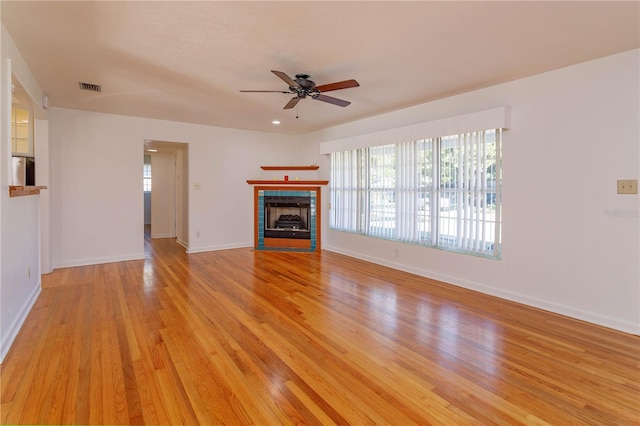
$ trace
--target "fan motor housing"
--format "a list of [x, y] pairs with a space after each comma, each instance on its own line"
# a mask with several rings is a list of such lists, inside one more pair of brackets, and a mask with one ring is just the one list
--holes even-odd
[[309, 80], [310, 75], [306, 74], [296, 74], [295, 78], [296, 76], [295, 82], [301, 87], [305, 89], [312, 89], [317, 85], [311, 80]]

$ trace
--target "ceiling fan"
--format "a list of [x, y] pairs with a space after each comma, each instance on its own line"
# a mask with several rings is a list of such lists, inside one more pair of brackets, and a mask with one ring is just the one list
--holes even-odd
[[309, 79], [311, 77], [306, 74], [296, 74], [294, 79], [290, 78], [287, 74], [281, 71], [271, 70], [271, 72], [284, 81], [289, 87], [289, 91], [279, 90], [240, 90], [240, 92], [280, 93], [295, 95], [282, 109], [290, 109], [295, 107], [300, 100], [307, 97], [339, 106], [344, 107], [348, 106], [351, 102], [322, 94], [325, 92], [355, 87], [359, 87], [359, 83], [353, 79], [317, 86], [315, 82]]

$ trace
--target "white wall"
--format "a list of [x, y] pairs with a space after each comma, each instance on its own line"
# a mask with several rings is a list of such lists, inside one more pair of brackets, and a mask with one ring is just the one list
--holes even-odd
[[[49, 133], [49, 125], [48, 120], [36, 119], [34, 133], [34, 147], [36, 158], [36, 185], [50, 187], [50, 172]], [[42, 273], [49, 273], [54, 269], [51, 267], [50, 210], [50, 193], [49, 189], [40, 191], [40, 241], [41, 269]]]
[[[640, 334], [640, 252], [639, 199], [637, 195], [617, 195], [616, 179], [639, 179], [640, 125], [639, 49], [528, 78], [323, 130], [307, 136], [307, 142], [319, 143], [502, 106], [511, 107], [511, 129], [504, 133], [503, 154], [503, 260], [492, 260], [333, 231], [324, 228], [324, 248], [397, 268], [632, 333]], [[320, 156], [320, 170], [328, 178], [329, 165], [327, 156]], [[325, 196], [323, 223], [327, 224], [328, 201]]]
[[[188, 205], [188, 252], [195, 252], [253, 245], [253, 189], [245, 181], [261, 176], [260, 164], [296, 164], [298, 138], [279, 135], [132, 117], [56, 108], [51, 108], [50, 128], [52, 196], [52, 262], [55, 267], [82, 265], [143, 258], [143, 194], [140, 188], [144, 140], [177, 141], [188, 143]], [[193, 183], [200, 183], [201, 190], [193, 190]]]
[[[0, 361], [4, 358], [40, 291], [40, 196], [33, 196], [9, 198], [11, 151], [10, 139], [11, 89], [12, 75], [25, 90], [34, 106], [34, 112], [38, 118], [47, 119], [43, 109], [37, 107], [37, 103], [41, 99], [42, 93], [10, 36], [2, 25], [0, 45], [0, 214]], [[46, 120], [45, 120], [38, 125], [39, 135], [46, 134]]]
[[127, 135], [125, 124], [123, 136], [115, 130], [122, 129], [117, 116], [103, 118], [90, 114], [71, 114], [66, 110], [52, 108], [50, 118], [51, 172], [51, 200], [52, 260], [54, 268], [84, 264], [104, 263], [112, 261], [144, 258], [142, 237], [136, 238], [143, 233], [143, 194], [141, 187], [143, 156], [142, 142]]
[[189, 210], [188, 201], [188, 145], [184, 143], [184, 147], [176, 151], [176, 203], [177, 207], [176, 212], [176, 232], [177, 242], [188, 249], [188, 214]]
[[167, 238], [176, 236], [176, 158], [175, 154], [156, 153], [151, 156], [152, 174], [151, 221], [151, 238]]
[[150, 225], [151, 223], [151, 192], [145, 192], [144, 195], [144, 224], [146, 225]]

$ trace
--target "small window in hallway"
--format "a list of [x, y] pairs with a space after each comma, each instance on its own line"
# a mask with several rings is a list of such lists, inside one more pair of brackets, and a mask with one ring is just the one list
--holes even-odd
[[145, 156], [145, 161], [143, 169], [143, 188], [144, 192], [151, 192], [152, 184], [151, 166], [150, 161], [150, 157], [148, 161], [147, 158], [148, 156]]

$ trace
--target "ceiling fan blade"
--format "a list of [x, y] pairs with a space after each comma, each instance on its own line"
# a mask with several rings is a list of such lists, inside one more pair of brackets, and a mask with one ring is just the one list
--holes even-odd
[[273, 90], [239, 90], [239, 92], [259, 93], [279, 93], [290, 94], [293, 93], [289, 91]]
[[357, 87], [359, 86], [359, 83], [353, 79], [348, 80], [317, 86], [316, 87], [320, 92], [324, 92], [343, 89]]
[[300, 99], [300, 98], [296, 96], [297, 97], [292, 98], [284, 107], [283, 109], [290, 109], [296, 106]]
[[333, 97], [321, 94], [318, 94], [311, 97], [314, 99], [329, 103], [339, 106], [344, 107], [348, 106], [351, 102], [340, 99]]
[[297, 83], [292, 79], [285, 73], [281, 71], [273, 70], [270, 71], [273, 73], [285, 82], [290, 87], [300, 87], [298, 83]]

